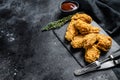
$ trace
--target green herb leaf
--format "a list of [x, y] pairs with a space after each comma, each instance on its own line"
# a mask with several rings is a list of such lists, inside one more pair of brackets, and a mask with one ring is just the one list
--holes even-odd
[[64, 17], [63, 18], [56, 21], [51, 22], [46, 25], [46, 26], [41, 29], [43, 31], [47, 31], [53, 29], [60, 28], [61, 27], [67, 22], [71, 19], [72, 15], [68, 15], [70, 16]]

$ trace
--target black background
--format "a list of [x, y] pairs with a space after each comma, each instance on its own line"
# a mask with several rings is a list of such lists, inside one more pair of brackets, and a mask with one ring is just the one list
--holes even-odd
[[[41, 32], [41, 28], [51, 21], [57, 20], [62, 17], [59, 9], [59, 5], [63, 0], [0, 0], [0, 80], [91, 80], [101, 80], [105, 79], [104, 75], [105, 76], [110, 80], [115, 80], [114, 78], [114, 73], [109, 73], [113, 75], [111, 76], [106, 70], [105, 74], [99, 75], [103, 72], [95, 72], [95, 74], [91, 74], [78, 77], [74, 76], [73, 73], [74, 69], [79, 68], [80, 66], [59, 41], [54, 34], [52, 30], [51, 31]], [[83, 11], [90, 15], [119, 45], [120, 43], [120, 22], [119, 24], [120, 18], [120, 1], [118, 0], [74, 0], [79, 2], [80, 6], [80, 7], [79, 11]], [[119, 66], [115, 67], [113, 70], [118, 78], [120, 79], [119, 72], [120, 74]]]

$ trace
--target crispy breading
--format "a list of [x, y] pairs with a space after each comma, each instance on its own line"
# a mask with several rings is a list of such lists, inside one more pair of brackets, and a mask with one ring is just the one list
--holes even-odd
[[70, 41], [74, 38], [73, 37], [77, 35], [78, 33], [77, 29], [74, 27], [75, 21], [72, 20], [69, 24], [67, 28], [66, 35], [65, 33], [65, 38], [69, 41]]
[[99, 48], [98, 50], [95, 45], [93, 46], [92, 47], [87, 49], [85, 55], [85, 61], [89, 63], [91, 63], [97, 60], [98, 58], [99, 60], [100, 54]]
[[75, 36], [71, 42], [71, 46], [74, 48], [82, 48], [83, 46], [83, 41], [84, 35], [77, 35], [79, 36]]
[[99, 33], [100, 32], [100, 28], [99, 27], [95, 27], [94, 26], [90, 27], [90, 33]]
[[100, 28], [98, 27], [92, 26], [92, 25], [82, 21], [83, 20], [78, 19], [77, 21], [76, 19], [75, 25], [74, 25], [76, 29], [78, 29], [81, 34], [85, 34], [94, 33], [99, 33], [100, 32]]
[[98, 34], [97, 37], [98, 41], [97, 46], [98, 48], [104, 51], [108, 51], [110, 48], [112, 44], [112, 38], [109, 36], [102, 34]]
[[93, 33], [89, 34], [88, 34], [84, 37], [83, 44], [83, 48], [87, 49], [88, 48], [94, 45], [94, 44], [97, 40], [97, 34]]
[[90, 29], [91, 25], [87, 23], [82, 21], [82, 19], [81, 21], [80, 19], [76, 21], [75, 28], [79, 30], [80, 33], [84, 35], [84, 34], [88, 34], [90, 31]]
[[77, 14], [73, 15], [71, 19], [74, 20], [80, 19], [81, 20], [87, 23], [91, 23], [92, 22], [92, 18], [88, 15], [84, 13], [75, 13]]

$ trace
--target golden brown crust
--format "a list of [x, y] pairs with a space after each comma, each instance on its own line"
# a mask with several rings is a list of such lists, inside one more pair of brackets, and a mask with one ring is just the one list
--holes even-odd
[[67, 29], [65, 36], [65, 38], [69, 41], [71, 41], [74, 37], [75, 36], [79, 33], [78, 32], [76, 28], [74, 26], [75, 21], [71, 21], [68, 26]]
[[89, 63], [91, 63], [97, 60], [98, 58], [99, 60], [100, 54], [99, 48], [98, 50], [96, 47], [97, 46], [92, 46], [92, 47], [87, 49], [85, 55], [85, 61]]
[[99, 27], [95, 27], [94, 26], [90, 27], [90, 33], [99, 33], [100, 32], [100, 28]]
[[85, 36], [81, 35], [77, 35], [79, 36], [75, 36], [71, 42], [71, 46], [74, 48], [82, 48], [83, 46], [83, 37]]
[[75, 28], [79, 30], [80, 34], [83, 34], [84, 35], [89, 33], [90, 31], [90, 29], [91, 25], [87, 23], [82, 21], [82, 19], [81, 21], [80, 19], [76, 21]]
[[100, 32], [100, 28], [92, 26], [92, 25], [82, 21], [83, 20], [77, 19], [79, 20], [76, 20], [74, 25], [76, 29], [78, 29], [80, 33], [86, 35], [84, 34], [95, 33], [99, 33]]
[[107, 36], [103, 34], [98, 34], [97, 37], [98, 41], [97, 46], [100, 50], [107, 51], [108, 51], [108, 48], [109, 50], [112, 44], [112, 40], [111, 37]]
[[93, 33], [89, 34], [87, 34], [84, 38], [83, 43], [83, 47], [86, 49], [93, 46], [94, 44], [97, 40], [97, 34]]
[[77, 14], [73, 15], [71, 19], [74, 20], [78, 20], [79, 19], [87, 23], [91, 23], [92, 22], [92, 18], [88, 15], [84, 13], [75, 13]]

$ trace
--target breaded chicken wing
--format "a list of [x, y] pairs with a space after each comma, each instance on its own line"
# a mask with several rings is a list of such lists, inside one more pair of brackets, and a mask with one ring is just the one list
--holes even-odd
[[78, 19], [77, 21], [76, 19], [75, 28], [79, 30], [80, 33], [86, 35], [84, 34], [95, 33], [99, 33], [100, 32], [100, 28], [99, 27], [95, 27], [90, 24], [87, 23], [82, 21], [83, 20]]
[[95, 61], [100, 57], [100, 53], [99, 49], [97, 49], [95, 45], [93, 46], [92, 47], [87, 49], [85, 55], [85, 61], [89, 63], [91, 63]]
[[84, 37], [83, 44], [83, 48], [87, 49], [88, 48], [94, 45], [94, 44], [97, 40], [97, 34], [93, 33], [89, 34], [88, 34]]
[[82, 21], [82, 19], [81, 21], [80, 19], [76, 21], [75, 28], [79, 30], [80, 33], [84, 35], [89, 33], [90, 31], [90, 29], [91, 25], [87, 23]]
[[80, 19], [81, 20], [87, 23], [91, 23], [92, 22], [92, 18], [88, 15], [84, 13], [75, 13], [77, 14], [73, 15], [71, 19], [74, 20]]
[[77, 29], [74, 27], [75, 21], [73, 19], [69, 24], [67, 28], [67, 30], [65, 36], [66, 40], [70, 41], [74, 38], [73, 37], [77, 35], [78, 33]]
[[71, 46], [74, 48], [82, 48], [83, 46], [83, 41], [84, 35], [77, 35], [79, 36], [75, 36], [71, 42]]
[[97, 46], [98, 48], [104, 51], [108, 51], [108, 48], [109, 50], [112, 44], [112, 40], [111, 37], [108, 36], [103, 34], [98, 34], [97, 37], [98, 41]]

